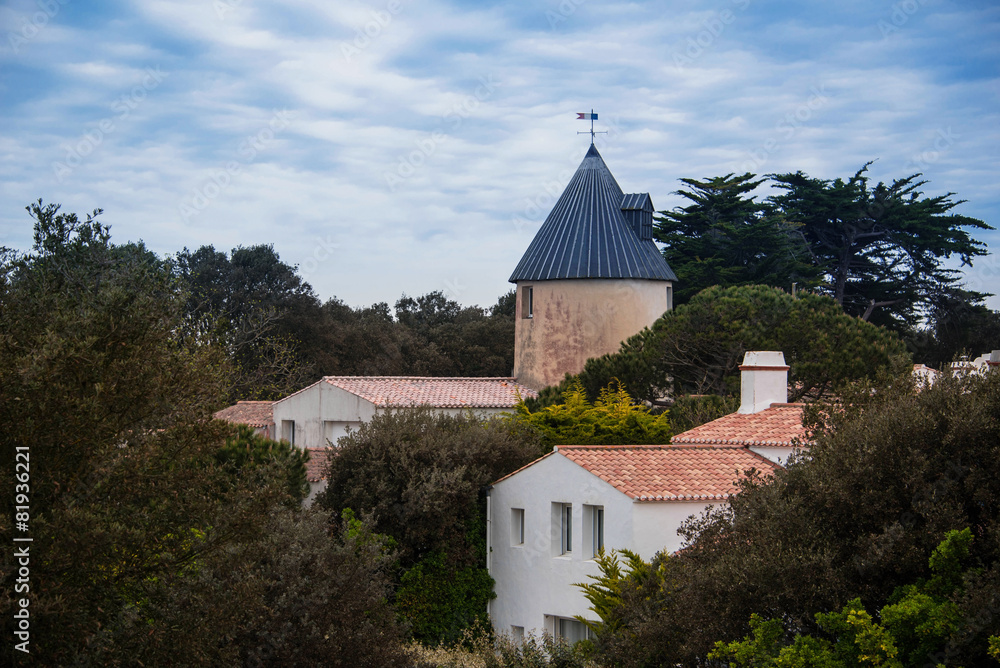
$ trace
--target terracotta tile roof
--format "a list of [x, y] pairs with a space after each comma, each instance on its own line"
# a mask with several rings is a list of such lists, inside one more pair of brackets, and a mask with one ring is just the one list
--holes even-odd
[[234, 405], [214, 413], [215, 418], [238, 424], [244, 424], [257, 428], [270, 426], [274, 424], [273, 420], [272, 401], [239, 401]]
[[323, 480], [326, 476], [326, 469], [330, 458], [334, 452], [332, 448], [326, 447], [322, 448], [306, 448], [310, 456], [307, 466], [307, 470], [306, 474], [308, 482], [313, 483]]
[[746, 447], [753, 446], [794, 446], [793, 438], [802, 442], [806, 442], [806, 433], [802, 424], [804, 404], [772, 404], [771, 407], [757, 413], [747, 414], [733, 413], [673, 436], [670, 445], [737, 445]]
[[735, 490], [734, 481], [747, 469], [754, 468], [768, 475], [780, 466], [742, 447], [724, 447], [712, 446], [682, 447], [655, 445], [637, 446], [557, 446], [555, 451], [604, 480], [631, 498], [638, 501], [683, 501], [726, 500]]
[[518, 392], [522, 398], [537, 397], [537, 392], [525, 386], [517, 384], [513, 378], [424, 377], [380, 376], [326, 376], [323, 381], [359, 396], [380, 407], [405, 407], [427, 405], [438, 408], [513, 408], [518, 400]]

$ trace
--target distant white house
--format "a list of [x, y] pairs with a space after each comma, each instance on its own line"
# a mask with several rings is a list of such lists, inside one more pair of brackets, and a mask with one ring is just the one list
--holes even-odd
[[351, 429], [355, 429], [381, 411], [427, 406], [443, 413], [452, 415], [470, 411], [477, 415], [486, 416], [512, 411], [519, 398], [537, 397], [536, 392], [515, 382], [514, 378], [469, 378], [378, 376], [327, 376], [305, 388], [273, 403], [273, 417], [278, 437], [302, 448], [321, 448], [333, 445]]
[[768, 474], [778, 465], [740, 446], [557, 446], [553, 452], [493, 484], [488, 499], [488, 568], [495, 581], [496, 598], [488, 604], [495, 631], [521, 637], [527, 632], [544, 630], [574, 642], [585, 637], [585, 627], [573, 617], [594, 618], [581, 591], [573, 585], [599, 573], [594, 558], [598, 551], [627, 548], [648, 560], [660, 551], [674, 552], [682, 546], [676, 531], [685, 519], [713, 504], [724, 503], [734, 491], [736, 472], [754, 468]]
[[683, 546], [677, 531], [685, 519], [714, 504], [727, 503], [739, 475], [750, 469], [772, 474], [805, 439], [801, 404], [787, 404], [787, 367], [780, 352], [750, 352], [745, 357], [742, 369], [742, 399], [740, 411], [675, 436], [670, 445], [616, 446], [557, 446], [552, 453], [493, 483], [488, 496], [488, 569], [494, 578], [497, 597], [488, 606], [495, 631], [521, 638], [527, 632], [544, 630], [572, 641], [584, 638], [587, 629], [573, 617], [594, 618], [587, 601], [575, 583], [589, 582], [588, 575], [599, 575], [594, 556], [602, 546], [606, 551], [627, 548], [648, 560], [660, 551], [673, 552]]

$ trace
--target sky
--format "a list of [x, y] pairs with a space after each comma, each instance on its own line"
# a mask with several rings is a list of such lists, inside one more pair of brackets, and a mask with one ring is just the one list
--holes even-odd
[[[818, 179], [848, 178], [869, 161], [872, 181], [889, 181], [921, 172], [927, 197], [950, 193], [964, 202], [953, 210], [1000, 228], [1000, 5], [994, 0], [910, 0], [642, 2], [571, 0], [496, 3], [431, 0], [283, 0], [154, 0], [106, 2], [75, 0], [5, 0], [0, 12], [0, 246], [29, 250], [32, 222], [23, 207], [40, 198], [81, 214], [100, 208], [116, 242], [141, 241], [161, 256], [212, 244], [217, 250], [268, 243], [326, 299], [336, 297], [356, 307], [439, 290], [464, 305], [489, 306], [512, 287], [507, 279], [589, 146], [588, 122], [575, 119], [578, 112], [598, 112], [596, 144], [624, 192], [649, 192], [658, 211], [680, 206], [679, 179], [802, 171]], [[974, 233], [992, 252], [965, 270], [969, 289], [1000, 293], [1000, 231]]]

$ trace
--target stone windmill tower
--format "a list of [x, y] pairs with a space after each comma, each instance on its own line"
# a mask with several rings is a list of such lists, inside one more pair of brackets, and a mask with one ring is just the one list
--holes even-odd
[[644, 329], [672, 307], [672, 286], [677, 278], [652, 240], [653, 206], [649, 194], [624, 194], [593, 144], [508, 280], [517, 286], [514, 375], [521, 384], [537, 389], [560, 382], [565, 374], [582, 371], [586, 359], [617, 351], [622, 341]]

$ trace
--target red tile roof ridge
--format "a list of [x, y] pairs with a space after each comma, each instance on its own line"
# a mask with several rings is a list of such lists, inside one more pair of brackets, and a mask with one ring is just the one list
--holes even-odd
[[[703, 448], [708, 449], [707, 446], [697, 445], [690, 445], [686, 444], [635, 444], [613, 445], [560, 445], [554, 446], [554, 450], [567, 449], [577, 450], [590, 449], [598, 450], [635, 449], [648, 449], [653, 450], [657, 449], [694, 448]], [[737, 449], [743, 446], [733, 445], [731, 449]], [[712, 448], [716, 450], [721, 448]]]
[[745, 469], [756, 468], [768, 474], [782, 467], [769, 459], [744, 447], [683, 446], [657, 445], [579, 446], [561, 445], [546, 455], [496, 481], [496, 484], [553, 455], [559, 455], [606, 482], [631, 499], [645, 502], [708, 501], [728, 499], [736, 490], [733, 484], [734, 476], [738, 478]]
[[514, 471], [498, 479], [489, 485], [494, 485], [509, 478], [518, 473], [557, 453], [554, 450], [528, 463]]

